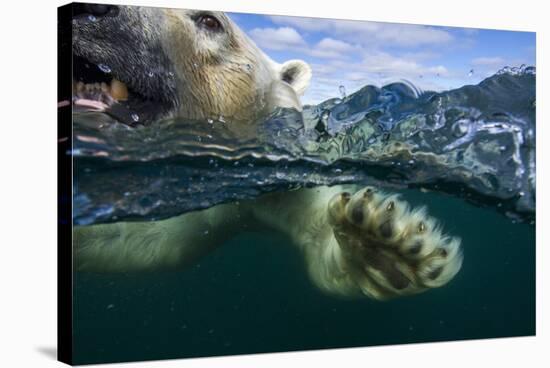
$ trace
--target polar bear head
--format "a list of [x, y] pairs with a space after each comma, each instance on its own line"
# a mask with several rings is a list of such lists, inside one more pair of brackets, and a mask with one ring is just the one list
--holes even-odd
[[272, 109], [277, 106], [301, 109], [299, 98], [308, 86], [311, 76], [311, 68], [302, 60], [293, 60], [280, 64], [275, 62], [259, 49], [230, 18], [221, 12], [91, 4], [75, 4], [73, 11], [73, 74], [76, 99], [100, 101], [106, 110], [124, 121], [136, 120], [136, 115], [140, 121], [163, 117], [182, 117], [194, 119], [203, 119], [223, 117], [239, 121], [249, 121], [255, 115]]

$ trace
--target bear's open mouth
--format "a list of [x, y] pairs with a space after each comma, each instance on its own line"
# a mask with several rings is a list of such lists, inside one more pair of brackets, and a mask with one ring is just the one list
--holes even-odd
[[119, 121], [129, 125], [142, 124], [159, 117], [165, 109], [162, 101], [154, 101], [142, 95], [128, 84], [118, 79], [115, 72], [108, 65], [100, 64], [95, 64], [80, 56], [73, 55], [73, 106], [76, 111], [95, 111], [107, 113]]
[[126, 85], [110, 75], [111, 71], [108, 66], [101, 65], [99, 66], [92, 63], [81, 57], [73, 56], [73, 72], [74, 76], [73, 81], [73, 101], [75, 105], [103, 111], [109, 107], [115, 102], [128, 100], [128, 90]]

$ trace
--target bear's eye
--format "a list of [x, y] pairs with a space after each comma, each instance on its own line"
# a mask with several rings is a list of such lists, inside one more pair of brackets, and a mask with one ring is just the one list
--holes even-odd
[[221, 23], [220, 23], [218, 19], [211, 15], [206, 14], [198, 17], [196, 21], [198, 25], [204, 27], [209, 30], [214, 31], [218, 31], [222, 29]]

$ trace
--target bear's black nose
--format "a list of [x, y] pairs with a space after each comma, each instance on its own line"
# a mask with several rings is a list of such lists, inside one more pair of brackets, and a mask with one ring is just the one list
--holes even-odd
[[73, 17], [85, 15], [91, 15], [95, 17], [100, 17], [108, 15], [116, 15], [117, 11], [118, 11], [118, 7], [114, 5], [98, 4], [76, 3], [73, 6]]

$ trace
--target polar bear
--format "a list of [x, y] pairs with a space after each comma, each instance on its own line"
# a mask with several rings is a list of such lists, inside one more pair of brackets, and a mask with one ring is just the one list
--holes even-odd
[[[282, 233], [303, 253], [311, 280], [322, 290], [330, 294], [344, 296], [365, 296], [380, 300], [417, 293], [446, 284], [460, 271], [463, 258], [460, 239], [443, 233], [436, 220], [428, 214], [425, 208], [413, 209], [396, 194], [390, 194], [373, 187], [350, 186], [310, 188], [264, 195], [254, 200], [223, 204], [159, 221], [114, 223], [74, 227], [74, 257], [75, 270], [113, 272], [146, 271], [169, 267], [185, 267], [241, 231], [258, 229]], [[270, 59], [224, 14], [220, 12], [81, 4], [75, 6], [73, 23], [74, 75], [74, 105], [103, 110], [130, 124], [138, 122], [132, 118], [136, 113], [143, 121], [174, 116], [203, 120], [221, 115], [230, 120], [235, 130], [247, 130], [255, 114], [262, 114], [276, 106], [301, 109], [299, 98], [308, 86], [312, 71], [304, 61], [294, 60], [279, 64]]]

